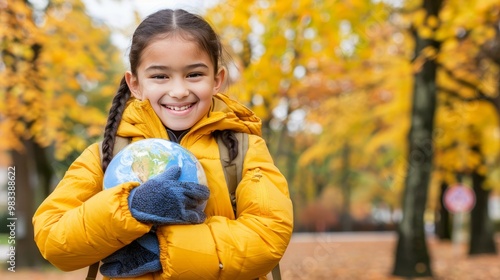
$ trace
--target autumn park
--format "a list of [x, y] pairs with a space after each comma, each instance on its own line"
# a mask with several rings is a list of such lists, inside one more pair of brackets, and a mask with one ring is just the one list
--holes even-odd
[[[185, 8], [206, 17], [221, 37], [226, 51], [225, 64], [230, 74], [224, 92], [252, 109], [262, 119], [263, 135], [276, 164], [287, 179], [294, 210], [294, 232], [291, 243], [281, 263], [282, 279], [500, 279], [500, 24], [500, 2], [496, 0], [321, 0], [276, 1], [271, 0], [199, 1]], [[40, 203], [51, 193], [70, 165], [88, 145], [101, 141], [112, 98], [128, 64], [125, 54], [130, 42], [120, 45], [114, 37], [128, 38], [144, 15], [139, 8], [151, 1], [119, 0], [84, 1], [80, 0], [0, 0], [0, 270], [0, 279], [83, 279], [87, 269], [65, 273], [58, 271], [42, 258], [34, 242], [31, 218]], [[91, 5], [103, 5], [109, 2], [118, 7], [125, 6], [132, 20], [128, 25], [116, 26], [90, 12]], [[176, 1], [156, 1], [154, 8], [183, 7]], [[15, 273], [8, 260], [15, 254]]]

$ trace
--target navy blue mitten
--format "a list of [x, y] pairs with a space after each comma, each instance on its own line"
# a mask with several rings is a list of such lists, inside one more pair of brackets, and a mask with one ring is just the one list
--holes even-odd
[[159, 257], [159, 245], [157, 237], [154, 232], [149, 232], [141, 237], [102, 260], [102, 265], [100, 269], [101, 274], [108, 277], [135, 277], [149, 273], [155, 272], [161, 270], [161, 265]]
[[210, 192], [207, 186], [191, 182], [184, 182], [178, 181], [182, 170], [178, 167], [171, 167], [160, 174], [150, 179], [132, 190], [128, 199], [129, 207], [133, 217], [142, 222], [158, 225], [175, 224], [198, 224], [203, 222], [206, 217], [204, 213], [204, 206], [209, 197]]

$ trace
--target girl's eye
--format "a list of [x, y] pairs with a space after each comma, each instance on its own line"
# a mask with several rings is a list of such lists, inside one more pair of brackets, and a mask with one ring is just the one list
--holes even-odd
[[189, 78], [194, 78], [203, 76], [203, 74], [201, 73], [191, 73], [186, 76]]
[[165, 75], [153, 75], [152, 78], [155, 79], [164, 79], [169, 78]]

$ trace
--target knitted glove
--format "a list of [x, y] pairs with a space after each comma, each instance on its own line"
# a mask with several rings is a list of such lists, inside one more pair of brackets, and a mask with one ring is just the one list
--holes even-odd
[[177, 181], [181, 173], [180, 167], [171, 167], [162, 173], [150, 179], [132, 190], [128, 199], [129, 207], [133, 217], [142, 222], [158, 225], [175, 224], [198, 224], [203, 222], [206, 217], [203, 210], [210, 193], [206, 186], [195, 183]]
[[100, 268], [101, 274], [108, 277], [136, 277], [145, 274], [155, 272], [161, 270], [161, 266], [159, 256], [159, 246], [156, 234], [153, 232], [149, 232], [141, 237], [102, 260], [103, 264]]

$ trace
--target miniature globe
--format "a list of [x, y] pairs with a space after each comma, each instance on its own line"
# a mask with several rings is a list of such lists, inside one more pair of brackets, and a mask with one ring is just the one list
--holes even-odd
[[104, 175], [103, 184], [105, 190], [126, 182], [137, 182], [142, 183], [146, 181], [150, 178], [161, 173], [170, 167], [177, 166], [181, 168], [181, 174], [178, 180], [186, 182], [192, 182], [204, 185], [207, 185], [207, 180], [202, 166], [195, 156], [189, 151], [178, 144], [167, 140], [152, 138], [137, 141], [128, 145], [118, 153], [114, 157], [108, 166]]

